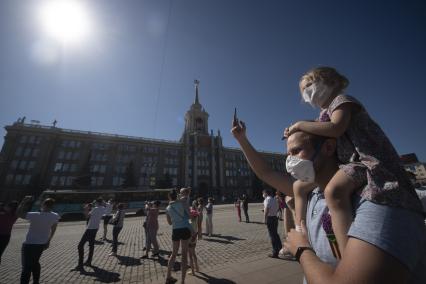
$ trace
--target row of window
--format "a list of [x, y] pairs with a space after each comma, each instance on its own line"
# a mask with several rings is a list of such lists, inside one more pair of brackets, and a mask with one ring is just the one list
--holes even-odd
[[178, 173], [178, 168], [164, 168], [163, 171], [164, 174], [168, 173], [170, 175], [177, 175]]
[[250, 171], [249, 170], [245, 170], [239, 169], [241, 170], [225, 170], [225, 174], [227, 177], [232, 176], [248, 176], [250, 175]]
[[16, 169], [21, 170], [32, 170], [35, 166], [35, 161], [30, 161], [24, 160], [20, 161], [16, 160], [13, 160], [10, 165], [11, 169], [16, 170]]
[[25, 135], [21, 136], [21, 137], [19, 141], [21, 143], [38, 144], [41, 142], [41, 137], [39, 136], [28, 136]]
[[77, 164], [75, 163], [56, 163], [54, 167], [54, 172], [76, 172], [77, 170]]
[[80, 152], [75, 152], [67, 151], [69, 152], [61, 151], [58, 154], [58, 159], [69, 160], [78, 160], [80, 157]]
[[16, 150], [15, 155], [15, 156], [32, 157], [37, 157], [39, 153], [39, 149], [29, 148], [18, 147]]
[[13, 185], [11, 184], [18, 185], [27, 185], [30, 183], [31, 179], [31, 175], [23, 175], [19, 174], [14, 176], [13, 174], [8, 174], [6, 177], [6, 184], [9, 185]]
[[81, 146], [81, 142], [80, 141], [70, 140], [63, 140], [61, 146], [65, 148], [79, 148]]

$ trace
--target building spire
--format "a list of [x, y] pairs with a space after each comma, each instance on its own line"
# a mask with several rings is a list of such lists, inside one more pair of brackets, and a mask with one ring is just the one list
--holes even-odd
[[195, 79], [197, 80], [194, 80], [195, 90], [196, 94], [194, 104], [199, 104], [199, 97], [198, 92], [199, 82], [200, 84], [199, 80]]

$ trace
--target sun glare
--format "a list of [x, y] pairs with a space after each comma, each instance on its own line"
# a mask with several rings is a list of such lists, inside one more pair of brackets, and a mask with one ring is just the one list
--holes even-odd
[[51, 0], [44, 3], [40, 10], [40, 18], [44, 31], [50, 36], [64, 44], [73, 44], [80, 43], [86, 39], [87, 39], [91, 32], [91, 25], [89, 13], [87, 8], [82, 1], [74, 0]]

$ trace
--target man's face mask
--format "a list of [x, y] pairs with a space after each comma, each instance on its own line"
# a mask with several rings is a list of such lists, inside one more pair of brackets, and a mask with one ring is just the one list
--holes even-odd
[[325, 102], [329, 99], [333, 89], [329, 87], [322, 82], [315, 82], [310, 85], [303, 90], [302, 96], [305, 102], [310, 104], [314, 107], [318, 107], [321, 108]]
[[294, 178], [299, 180], [305, 182], [311, 183], [315, 181], [315, 172], [313, 163], [319, 152], [324, 141], [322, 141], [315, 147], [315, 151], [313, 157], [309, 160], [302, 159], [296, 156], [288, 155], [286, 161], [286, 168], [287, 172], [291, 174]]

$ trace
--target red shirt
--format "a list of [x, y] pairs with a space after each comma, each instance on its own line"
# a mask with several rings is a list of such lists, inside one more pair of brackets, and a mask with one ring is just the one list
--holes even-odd
[[0, 214], [0, 235], [10, 235], [11, 233], [12, 228], [18, 217], [15, 215], [2, 212]]

